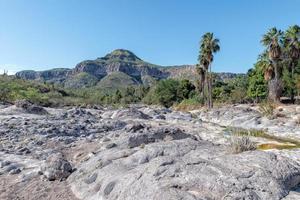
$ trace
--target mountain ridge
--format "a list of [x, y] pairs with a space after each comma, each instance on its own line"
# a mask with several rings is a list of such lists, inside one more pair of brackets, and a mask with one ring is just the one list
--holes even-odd
[[[73, 69], [63, 68], [56, 68], [43, 71], [25, 70], [16, 73], [16, 77], [24, 79], [34, 80], [52, 83], [62, 84], [64, 87], [75, 88], [97, 86], [101, 85], [101, 80], [107, 76], [111, 76], [107, 80], [118, 80], [122, 82], [120, 78], [125, 76], [124, 74], [128, 75], [127, 79], [132, 79], [132, 83], [139, 83], [145, 85], [150, 85], [155, 81], [168, 78], [183, 79], [196, 80], [196, 76], [195, 65], [162, 66], [150, 63], [143, 60], [130, 51], [123, 49], [117, 49], [101, 57], [97, 58], [94, 60], [85, 60], [77, 64]], [[234, 73], [216, 73], [223, 79], [229, 79], [238, 75]], [[119, 72], [121, 73], [114, 73]], [[120, 76], [122, 77], [115, 77]]]

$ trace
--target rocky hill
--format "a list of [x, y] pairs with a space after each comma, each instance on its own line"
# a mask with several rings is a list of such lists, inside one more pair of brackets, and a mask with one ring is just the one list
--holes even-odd
[[[144, 61], [128, 50], [121, 49], [117, 49], [103, 57], [98, 58], [94, 60], [86, 60], [76, 65], [74, 69], [59, 68], [45, 71], [37, 71], [27, 70], [16, 73], [16, 76], [23, 79], [35, 80], [62, 84], [66, 87], [75, 88], [96, 86], [102, 87], [102, 82], [104, 88], [110, 84], [114, 85], [114, 88], [122, 87], [129, 82], [134, 85], [139, 84], [149, 85], [157, 80], [169, 78], [174, 78], [194, 80], [196, 79], [195, 72], [195, 66], [193, 65], [171, 66], [165, 67], [149, 63]], [[233, 73], [219, 73], [218, 76], [223, 80], [232, 78], [237, 75]], [[113, 83], [114, 80], [118, 80], [119, 86], [116, 82]], [[124, 84], [123, 80], [124, 77]]]

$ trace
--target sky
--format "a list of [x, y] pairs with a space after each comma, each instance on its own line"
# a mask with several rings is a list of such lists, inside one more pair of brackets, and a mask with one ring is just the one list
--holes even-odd
[[193, 64], [197, 63], [199, 44], [202, 35], [207, 32], [212, 32], [220, 41], [221, 51], [215, 55], [213, 70], [219, 72], [246, 72], [256, 61], [258, 55], [263, 49], [260, 43], [261, 36], [270, 28], [275, 26], [283, 30], [294, 24], [300, 24], [300, 0], [152, 0], [0, 0], [0, 74], [4, 69], [12, 73], [25, 69], [42, 70], [61, 67], [73, 68], [76, 64], [84, 60], [100, 58], [116, 48], [128, 49], [144, 60], [159, 65], [170, 65]]

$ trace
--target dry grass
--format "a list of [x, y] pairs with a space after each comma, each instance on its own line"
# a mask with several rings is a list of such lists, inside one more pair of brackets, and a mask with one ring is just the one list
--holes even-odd
[[299, 126], [300, 126], [300, 116], [298, 116], [295, 121], [296, 125]]
[[252, 129], [247, 129], [231, 127], [227, 127], [226, 130], [226, 131], [231, 133], [231, 135], [236, 136], [248, 136], [257, 137], [261, 137], [265, 138], [267, 134], [266, 134], [264, 130]]
[[173, 106], [173, 109], [177, 111], [187, 112], [189, 111], [201, 109], [203, 108], [203, 105], [199, 103], [195, 102], [184, 101], [178, 104]]
[[251, 140], [248, 136], [232, 136], [230, 142], [230, 149], [232, 153], [239, 153], [247, 151], [252, 151], [257, 149], [256, 144], [252, 141]]
[[267, 139], [271, 141], [275, 141], [276, 142], [272, 142], [258, 145], [258, 149], [262, 150], [273, 149], [283, 149], [300, 148], [300, 141], [298, 140], [284, 137], [280, 137], [268, 134], [263, 130], [250, 129], [248, 130], [240, 128], [236, 128], [229, 127], [228, 126], [226, 131], [231, 133], [232, 137], [236, 137], [238, 136], [243, 137], [241, 136], [252, 137], [258, 137]]
[[275, 104], [274, 104], [270, 102], [262, 102], [264, 103], [260, 103], [259, 106], [259, 111], [261, 114], [269, 119], [274, 119], [275, 115], [274, 117], [274, 111], [276, 107]]

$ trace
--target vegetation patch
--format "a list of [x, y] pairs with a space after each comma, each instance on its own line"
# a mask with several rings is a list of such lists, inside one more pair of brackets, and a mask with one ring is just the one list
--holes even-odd
[[298, 140], [284, 137], [280, 137], [268, 134], [263, 130], [249, 129], [249, 130], [241, 128], [227, 127], [225, 130], [225, 132], [230, 133], [230, 135], [235, 136], [240, 136], [257, 137], [264, 138], [275, 142], [271, 143], [273, 142], [258, 145], [258, 149], [264, 150], [269, 149], [283, 149], [300, 148], [300, 141]]
[[242, 135], [244, 136], [235, 136], [231, 137], [230, 144], [230, 149], [232, 153], [240, 153], [246, 151], [252, 151], [257, 149], [257, 148], [256, 144], [252, 141], [251, 140], [248, 136]]
[[106, 91], [110, 92], [114, 92], [117, 90], [127, 89], [126, 88], [126, 87], [135, 86], [135, 85], [139, 85], [139, 83], [137, 80], [130, 76], [122, 72], [112, 72], [112, 73], [106, 76], [98, 83], [97, 87], [105, 93]]
[[203, 104], [203, 99], [195, 97], [196, 98], [186, 99], [185, 99], [178, 104], [174, 106], [173, 107], [174, 110], [179, 111], [187, 112], [193, 110], [199, 109], [202, 108], [204, 103]]
[[269, 119], [273, 119], [275, 117], [274, 115], [275, 105], [273, 103], [266, 101], [267, 102], [263, 102], [259, 104], [259, 110], [261, 114]]
[[162, 80], [158, 82], [155, 86], [151, 88], [149, 92], [143, 100], [144, 103], [149, 104], [159, 104], [168, 107], [170, 107], [183, 101], [188, 99], [195, 98], [197, 94], [195, 89], [196, 89], [194, 85], [188, 80], [181, 80], [181, 81], [173, 79], [165, 79], [167, 80]]
[[75, 75], [68, 79], [65, 83], [65, 87], [68, 88], [80, 88], [91, 87], [95, 85], [98, 81], [98, 79], [94, 76], [90, 74], [83, 72]]

